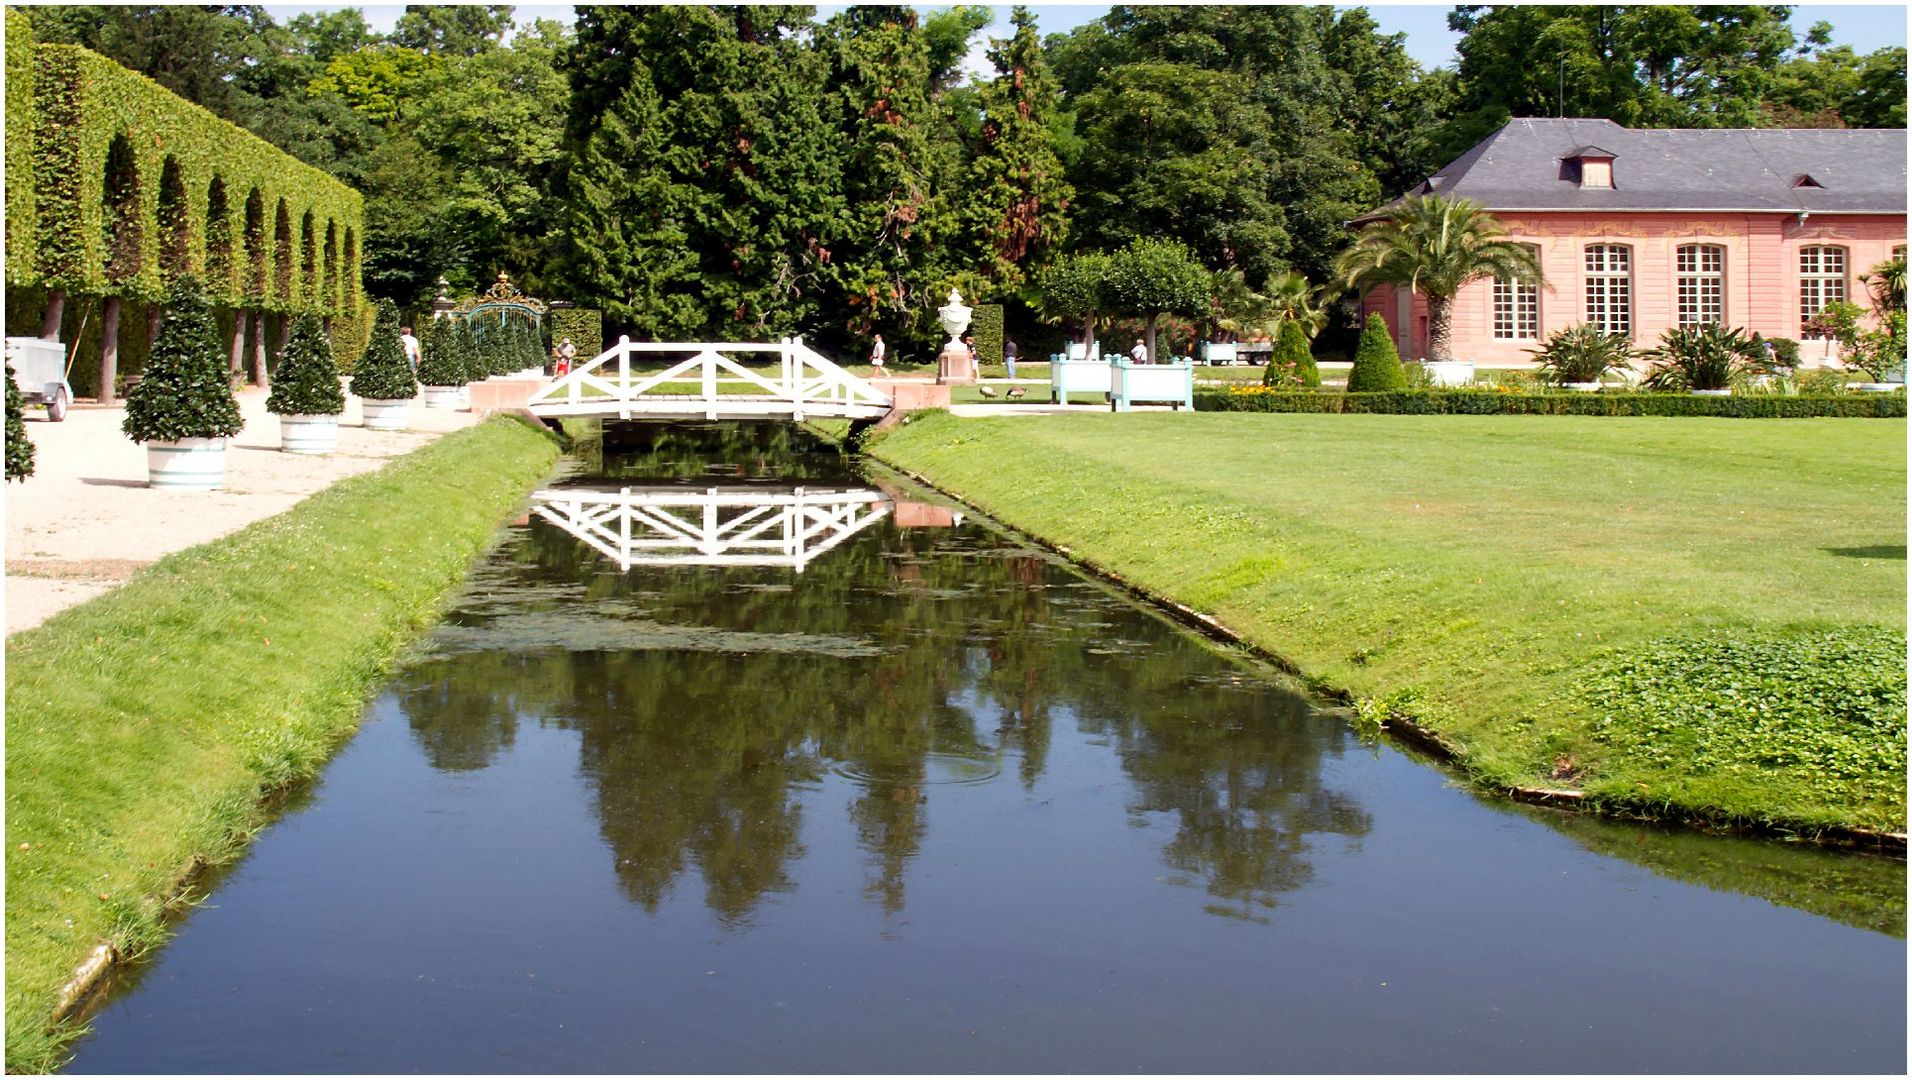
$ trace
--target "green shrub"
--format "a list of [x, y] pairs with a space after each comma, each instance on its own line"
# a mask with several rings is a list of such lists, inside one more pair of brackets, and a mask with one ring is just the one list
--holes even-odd
[[576, 349], [575, 363], [581, 365], [595, 357], [604, 350], [601, 312], [592, 309], [558, 308], [548, 313], [553, 344], [569, 337]]
[[23, 10], [8, 6], [5, 13], [4, 61], [5, 65], [5, 268], [9, 286], [32, 285], [37, 277], [37, 239], [35, 221], [34, 107], [34, 39], [30, 21]]
[[1906, 398], [1903, 393], [1830, 396], [1735, 395], [1728, 397], [1697, 397], [1680, 394], [1624, 393], [1524, 394], [1475, 389], [1442, 389], [1377, 393], [1285, 392], [1249, 387], [1224, 390], [1198, 390], [1194, 396], [1196, 410], [1289, 413], [1353, 413], [1415, 415], [1520, 415], [1675, 416], [1738, 418], [1804, 418], [1811, 417], [1904, 418], [1907, 414]]
[[1348, 393], [1379, 392], [1405, 389], [1407, 382], [1406, 376], [1385, 322], [1379, 314], [1370, 314], [1359, 340], [1355, 358], [1348, 377], [1347, 387]]
[[1814, 396], [1831, 396], [1844, 395], [1849, 391], [1844, 371], [1820, 368], [1801, 372], [1797, 377], [1797, 385], [1800, 394]]
[[1788, 369], [1795, 369], [1799, 366], [1801, 358], [1799, 341], [1790, 338], [1777, 337], [1765, 339], [1773, 348], [1774, 362], [1777, 366]]
[[1752, 770], [1792, 770], [1812, 775], [1815, 783], [1842, 790], [1842, 797], [1893, 797], [1903, 792], [1906, 778], [1906, 639], [1901, 631], [1878, 627], [1854, 627], [1809, 633], [1660, 639], [1612, 662], [1575, 686], [1575, 695], [1595, 713], [1594, 737], [1628, 758], [1689, 776]]
[[465, 382], [479, 382], [490, 376], [490, 372], [470, 319], [447, 316], [445, 322], [454, 327], [454, 348], [462, 368]]
[[1764, 350], [1754, 345], [1741, 329], [1711, 325], [1670, 328], [1663, 333], [1661, 344], [1646, 354], [1657, 363], [1641, 385], [1659, 391], [1723, 390], [1742, 383], [1755, 366], [1764, 362]]
[[1263, 384], [1268, 386], [1291, 385], [1319, 387], [1320, 383], [1319, 373], [1313, 359], [1306, 333], [1297, 319], [1283, 320], [1278, 338], [1271, 352], [1269, 363], [1263, 373]]
[[266, 404], [267, 410], [276, 415], [335, 415], [343, 412], [345, 401], [337, 369], [332, 360], [330, 343], [326, 339], [320, 319], [306, 314], [295, 321], [286, 347], [280, 355]]
[[397, 309], [389, 300], [378, 302], [367, 350], [354, 366], [352, 393], [362, 399], [375, 400], [409, 400], [417, 393], [417, 382], [399, 335], [399, 322]]
[[417, 373], [418, 382], [427, 387], [460, 387], [466, 382], [464, 361], [457, 348], [457, 332], [450, 319], [432, 319], [425, 325], [421, 345], [421, 358]]
[[361, 301], [350, 310], [331, 316], [329, 334], [333, 364], [343, 374], [350, 374], [353, 367], [369, 345], [375, 313], [373, 305], [367, 301]]
[[1548, 380], [1557, 383], [1597, 383], [1609, 372], [1628, 366], [1634, 352], [1626, 335], [1607, 333], [1592, 325], [1583, 323], [1567, 327], [1554, 333], [1541, 348], [1529, 351]]
[[5, 366], [6, 388], [5, 421], [6, 426], [5, 477], [7, 481], [25, 478], [33, 474], [35, 448], [27, 437], [23, 417], [23, 399], [14, 380], [13, 370], [9, 363]]
[[123, 431], [136, 442], [171, 441], [187, 438], [211, 438], [235, 435], [244, 427], [229, 378], [227, 349], [219, 337], [211, 309], [197, 278], [186, 274], [177, 281], [168, 302], [167, 313], [151, 351], [143, 377], [127, 396]]

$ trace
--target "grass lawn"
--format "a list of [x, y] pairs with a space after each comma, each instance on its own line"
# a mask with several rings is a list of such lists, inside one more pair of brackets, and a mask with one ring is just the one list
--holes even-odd
[[357, 725], [365, 701], [401, 649], [421, 631], [508, 514], [557, 459], [550, 438], [515, 420], [496, 420], [450, 435], [371, 474], [351, 478], [237, 534], [162, 559], [113, 592], [64, 612], [6, 642], [6, 1065], [9, 1072], [48, 1070], [73, 1031], [50, 1028], [58, 990], [98, 942], [109, 941], [125, 956], [151, 947], [162, 936], [166, 897], [191, 866], [230, 859], [265, 817], [264, 800], [273, 792], [314, 773]]
[[1614, 808], [1812, 828], [1838, 825], [1904, 831], [1906, 422], [1899, 420], [1734, 420], [1677, 418], [1449, 417], [1143, 413], [963, 419], [932, 413], [876, 442], [871, 452], [1147, 590], [1208, 614], [1328, 687], [1349, 691], [1370, 715], [1409, 714], [1458, 749], [1465, 768], [1486, 785], [1577, 789]]

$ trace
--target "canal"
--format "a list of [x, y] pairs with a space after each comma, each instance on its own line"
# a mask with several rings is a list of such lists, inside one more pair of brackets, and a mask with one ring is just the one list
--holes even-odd
[[1583, 818], [1480, 800], [1404, 749], [1358, 740], [1343, 716], [995, 526], [902, 491], [783, 429], [652, 430], [619, 447], [588, 446], [571, 474], [502, 534], [441, 625], [369, 707], [360, 733], [179, 926], [175, 940], [104, 995], [71, 1072], [1903, 1072], [1906, 1064], [1905, 863]]

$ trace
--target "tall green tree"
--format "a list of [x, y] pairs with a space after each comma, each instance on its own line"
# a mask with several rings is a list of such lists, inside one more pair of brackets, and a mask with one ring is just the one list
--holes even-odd
[[509, 5], [435, 5], [408, 5], [397, 21], [392, 36], [393, 42], [401, 48], [432, 55], [471, 57], [498, 47], [513, 27], [513, 7]]
[[1170, 314], [1193, 316], [1207, 311], [1209, 300], [1209, 275], [1192, 251], [1178, 241], [1140, 238], [1110, 257], [1102, 292], [1111, 312], [1145, 318], [1145, 342], [1149, 359], [1157, 359], [1156, 338], [1160, 317]]
[[1508, 239], [1504, 226], [1480, 205], [1468, 199], [1437, 196], [1408, 197], [1365, 228], [1355, 243], [1336, 264], [1337, 281], [1357, 295], [1378, 284], [1405, 286], [1426, 297], [1428, 308], [1428, 358], [1437, 362], [1452, 359], [1452, 302], [1465, 284], [1485, 278], [1512, 279], [1532, 286], [1544, 283], [1533, 249]]
[[994, 40], [988, 54], [997, 74], [980, 92], [982, 109], [981, 144], [971, 162], [966, 208], [973, 215], [984, 249], [991, 262], [990, 275], [998, 293], [1018, 290], [1067, 236], [1069, 207], [1075, 189], [1066, 180], [1051, 126], [1060, 99], [1049, 74], [1030, 10], [1017, 5], [1012, 11], [1013, 37]]

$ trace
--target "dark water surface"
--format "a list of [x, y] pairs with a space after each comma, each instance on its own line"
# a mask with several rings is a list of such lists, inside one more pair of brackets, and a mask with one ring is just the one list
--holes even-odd
[[[71, 1067], [82, 1072], [768, 1072], [1905, 1071], [1904, 863], [1558, 816], [1483, 802], [1400, 750], [1362, 745], [1342, 720], [994, 527], [907, 502], [810, 557], [805, 567], [617, 566], [614, 524], [589, 543], [540, 519], [510, 528], [426, 650], [395, 679], [311, 795], [264, 835], [156, 960], [117, 989]], [[592, 457], [592, 489], [781, 494], [870, 489], [827, 457], [793, 457], [731, 434], [718, 462], [674, 437], [644, 455]], [[836, 535], [819, 524], [804, 551]]]

